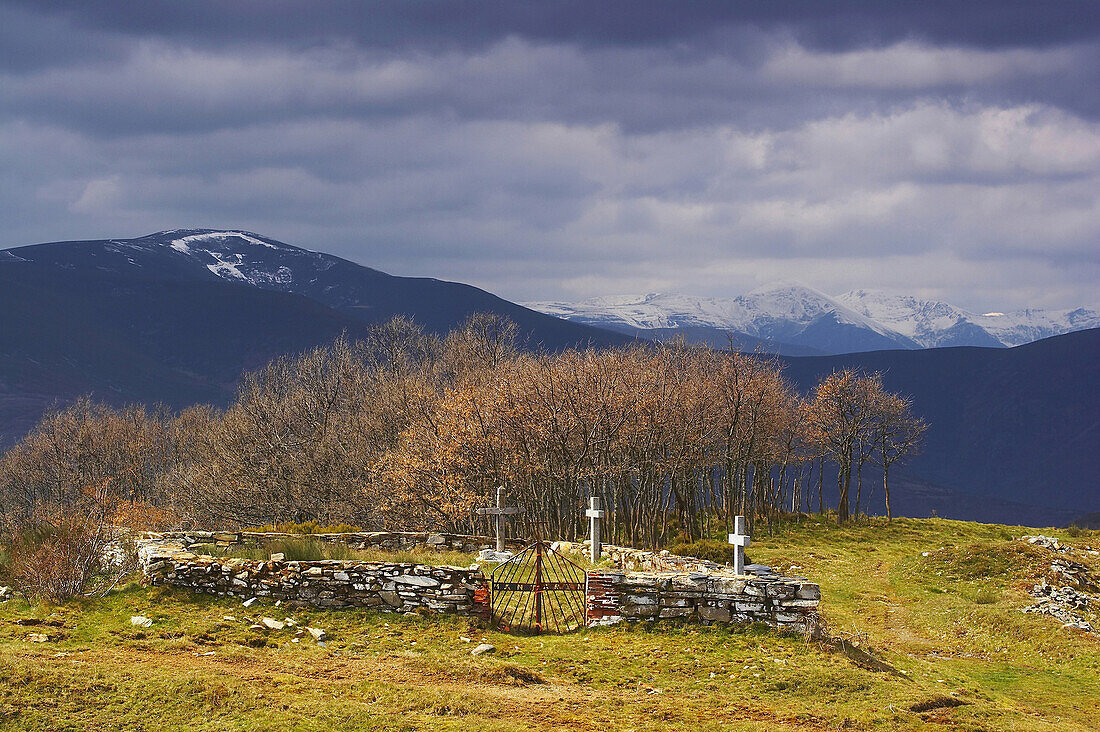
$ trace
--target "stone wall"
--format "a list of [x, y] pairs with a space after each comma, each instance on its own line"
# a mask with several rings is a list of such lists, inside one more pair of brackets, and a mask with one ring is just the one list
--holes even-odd
[[[611, 561], [618, 569], [629, 571], [660, 572], [679, 572], [728, 573], [730, 568], [705, 559], [675, 555], [665, 550], [654, 552], [607, 544], [602, 544], [601, 558]], [[591, 543], [587, 540], [579, 543], [556, 542], [555, 547], [558, 551], [585, 556], [589, 555]]]
[[344, 608], [361, 607], [396, 612], [426, 611], [488, 617], [488, 582], [478, 569], [439, 566], [331, 560], [309, 561], [259, 561], [194, 554], [181, 546], [148, 539], [138, 552], [145, 575], [153, 584], [180, 587], [221, 597], [238, 597], [245, 601], [255, 598], [281, 602], [290, 607], [310, 605], [325, 608]]
[[[655, 552], [604, 544], [601, 557], [616, 566], [614, 570], [589, 570], [587, 582], [587, 615], [589, 624], [607, 624], [628, 620], [679, 618], [689, 622], [764, 623], [777, 628], [810, 634], [817, 630], [820, 599], [820, 587], [800, 577], [779, 576], [764, 566], [752, 565], [753, 574], [735, 575], [730, 567], [707, 560], [675, 555], [665, 551]], [[590, 548], [590, 542], [580, 543], [558, 542], [556, 548], [565, 553], [586, 554]]]
[[590, 625], [609, 624], [622, 621], [675, 618], [690, 622], [748, 623], [759, 622], [781, 629], [807, 634], [814, 634], [818, 627], [819, 585], [799, 579], [775, 576], [744, 576], [663, 572], [627, 572], [615, 570], [592, 570], [588, 573], [587, 618]]
[[[295, 606], [311, 605], [326, 608], [362, 607], [394, 612], [424, 611], [490, 617], [489, 582], [479, 569], [412, 564], [332, 560], [310, 561], [260, 561], [195, 554], [186, 548], [195, 544], [256, 545], [289, 535], [252, 532], [180, 532], [168, 534], [146, 534], [140, 541], [139, 559], [151, 583], [175, 586], [224, 597], [259, 598]], [[751, 575], [734, 575], [729, 567], [700, 559], [605, 545], [605, 558], [616, 564], [616, 568], [588, 570], [586, 584], [586, 618], [589, 625], [676, 618], [688, 622], [715, 623], [762, 623], [781, 629], [810, 634], [818, 629], [820, 587], [802, 578], [778, 576], [765, 567], [756, 567]], [[357, 548], [398, 549], [425, 546], [473, 551], [484, 546], [479, 537], [397, 532], [315, 535], [327, 541], [343, 541]], [[558, 542], [557, 548], [564, 552], [582, 553], [586, 545]]]
[[[495, 539], [491, 537], [430, 532], [373, 532], [325, 533], [304, 535], [270, 532], [240, 531], [230, 532], [191, 531], [144, 533], [142, 539], [176, 543], [185, 547], [197, 544], [212, 544], [223, 547], [238, 546], [257, 547], [266, 545], [277, 540], [311, 539], [319, 541], [345, 544], [355, 549], [408, 550], [418, 548], [461, 551], [472, 553], [482, 549], [495, 547]], [[506, 547], [514, 551], [526, 547], [526, 541], [519, 539], [505, 539]]]

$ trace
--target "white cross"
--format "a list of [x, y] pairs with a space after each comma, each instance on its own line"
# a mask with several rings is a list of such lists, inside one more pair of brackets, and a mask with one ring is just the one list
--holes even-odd
[[480, 515], [488, 515], [494, 517], [494, 527], [496, 539], [496, 551], [501, 552], [505, 551], [504, 540], [504, 517], [507, 515], [514, 515], [522, 512], [522, 509], [517, 507], [506, 507], [504, 504], [504, 494], [505, 490], [503, 486], [498, 486], [496, 493], [496, 507], [479, 508], [475, 511]]
[[598, 563], [602, 555], [602, 545], [600, 533], [600, 519], [605, 518], [605, 511], [600, 509], [600, 500], [597, 496], [590, 497], [589, 507], [585, 514], [590, 520], [591, 546], [591, 559], [593, 563]]
[[740, 575], [744, 574], [745, 560], [745, 548], [751, 544], [751, 538], [746, 531], [746, 522], [744, 516], [739, 515], [735, 517], [734, 526], [734, 533], [728, 534], [728, 543], [736, 547], [734, 555], [734, 570], [735, 574]]

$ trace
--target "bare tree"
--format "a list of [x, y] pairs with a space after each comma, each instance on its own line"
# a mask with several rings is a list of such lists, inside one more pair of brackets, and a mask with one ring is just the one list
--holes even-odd
[[927, 427], [925, 422], [911, 414], [911, 399], [893, 394], [881, 393], [874, 414], [874, 438], [876, 451], [874, 455], [883, 471], [883, 486], [888, 520], [892, 520], [892, 509], [890, 501], [889, 476], [891, 467], [896, 464], [919, 452], [920, 444]]

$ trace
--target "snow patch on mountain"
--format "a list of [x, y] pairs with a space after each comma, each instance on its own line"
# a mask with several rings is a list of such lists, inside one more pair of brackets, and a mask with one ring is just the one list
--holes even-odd
[[736, 332], [775, 342], [804, 343], [814, 330], [814, 347], [829, 347], [829, 341], [840, 351], [851, 344], [850, 337], [856, 330], [869, 331], [894, 343], [876, 347], [919, 348], [968, 345], [992, 347], [1017, 345], [1077, 330], [1100, 327], [1100, 315], [1096, 310], [1084, 308], [1064, 310], [1030, 310], [977, 314], [947, 303], [872, 290], [856, 290], [832, 297], [798, 283], [779, 282], [733, 298], [697, 297], [671, 293], [598, 297], [576, 302], [529, 302], [525, 306], [561, 318], [603, 327], [649, 330], [703, 327]]
[[220, 277], [227, 279], [233, 278], [249, 282], [253, 282], [250, 278], [240, 271], [239, 267], [244, 264], [243, 257], [239, 254], [228, 255], [237, 261], [233, 262], [229, 261], [226, 255], [215, 251], [206, 252], [217, 261], [213, 264], [206, 264], [207, 269]]
[[231, 230], [173, 230], [150, 235], [137, 240], [145, 246], [166, 247], [194, 260], [218, 277], [267, 288], [284, 289], [295, 281], [295, 267], [313, 272], [326, 270], [332, 267], [335, 259], [313, 251], [284, 244], [247, 231]]
[[911, 338], [925, 347], [959, 344], [946, 339], [956, 337], [961, 328], [978, 329], [1003, 346], [1013, 346], [1082, 329], [1100, 327], [1100, 312], [1085, 308], [1057, 310], [1028, 309], [1014, 312], [993, 312], [977, 314], [944, 302], [888, 293], [876, 290], [855, 290], [839, 295], [836, 299], [867, 317]]
[[762, 287], [735, 298], [699, 297], [668, 293], [652, 293], [640, 296], [616, 296], [591, 298], [577, 303], [557, 302], [527, 302], [525, 306], [554, 316], [596, 324], [617, 323], [640, 329], [663, 329], [699, 326], [739, 332], [768, 339], [777, 326], [792, 327], [805, 326], [831, 314], [837, 322], [864, 328], [888, 337], [898, 335], [889, 329], [818, 291], [800, 284], [783, 282]]
[[224, 244], [228, 239], [235, 239], [242, 240], [251, 244], [274, 249], [284, 248], [260, 238], [256, 235], [249, 232], [237, 231], [203, 231], [198, 233], [188, 235], [178, 239], [174, 239], [170, 242], [169, 247], [185, 253], [189, 253], [191, 244], [216, 241]]

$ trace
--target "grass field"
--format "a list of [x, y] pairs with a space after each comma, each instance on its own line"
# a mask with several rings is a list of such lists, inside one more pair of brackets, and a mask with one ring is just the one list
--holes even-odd
[[[949, 521], [906, 519], [839, 528], [814, 520], [754, 540], [752, 559], [821, 581], [823, 609], [831, 634], [857, 639], [876, 662], [797, 637], [781, 636], [764, 629], [641, 624], [585, 631], [563, 636], [515, 637], [478, 627], [465, 618], [395, 616], [366, 612], [287, 611], [130, 584], [104, 598], [58, 607], [28, 606], [18, 599], [0, 605], [0, 729], [381, 730], [666, 730], [904, 729], [1003, 730], [1094, 730], [1100, 727], [1100, 641], [1062, 627], [1054, 618], [1018, 612], [1030, 602], [1025, 589], [1048, 569], [1051, 553], [1010, 539], [1029, 530]], [[262, 615], [326, 629], [330, 637], [323, 647], [294, 629], [260, 631], [249, 628]], [[496, 654], [472, 657], [471, 648], [484, 640], [498, 647]], [[129, 617], [140, 613], [155, 620], [150, 629], [133, 627]], [[1096, 534], [1069, 539], [1070, 543], [1100, 545]], [[51, 636], [48, 642], [30, 642], [31, 632]], [[1100, 575], [1098, 557], [1086, 561]]]

